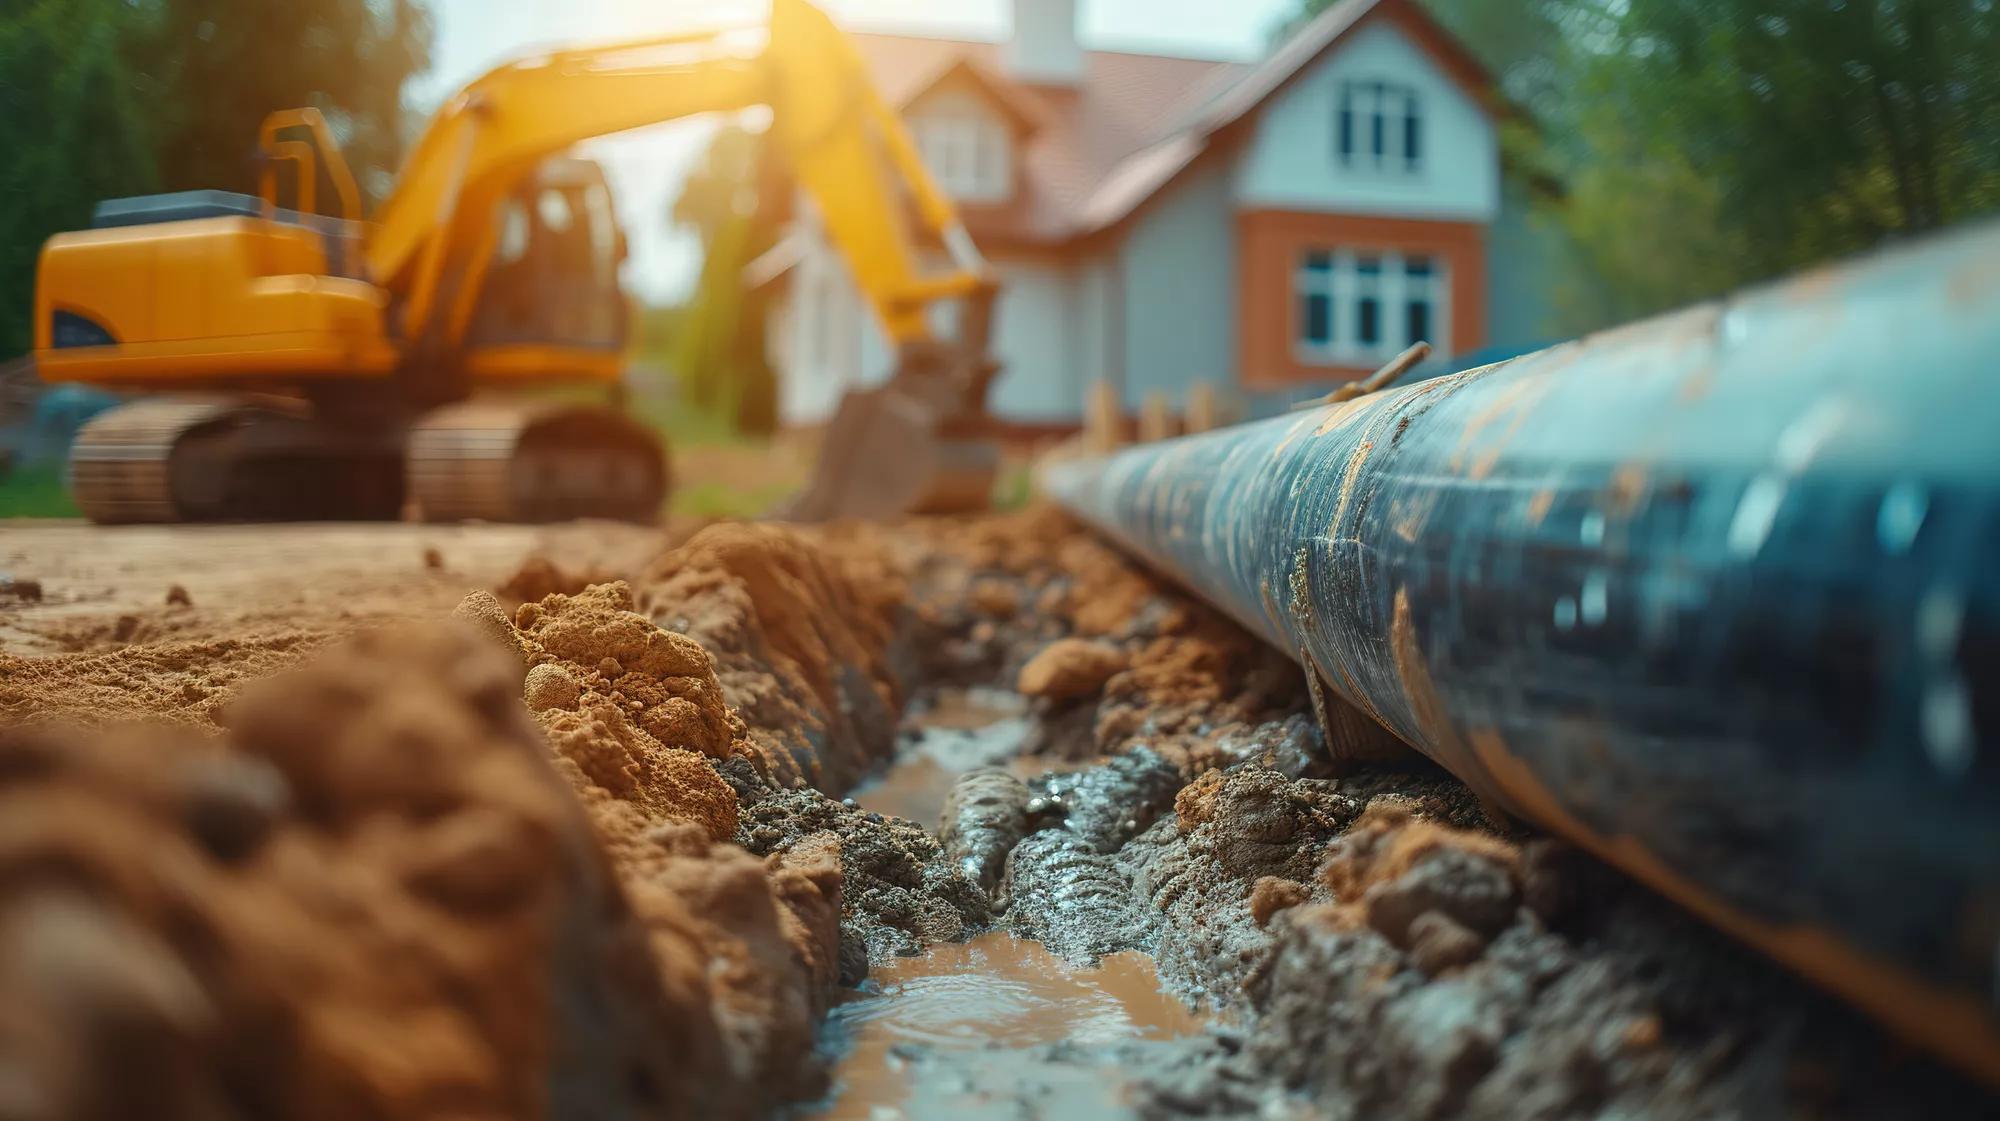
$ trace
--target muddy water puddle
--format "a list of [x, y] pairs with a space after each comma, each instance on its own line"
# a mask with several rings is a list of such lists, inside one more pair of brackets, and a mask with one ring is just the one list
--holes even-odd
[[1022, 746], [1032, 727], [1025, 701], [1017, 693], [995, 689], [975, 688], [941, 691], [905, 719], [897, 760], [889, 769], [858, 784], [849, 795], [863, 809], [911, 820], [935, 832], [948, 793], [958, 776], [983, 767], [1002, 767], [1027, 780], [1045, 773], [1075, 770], [1091, 763], [1021, 755]]
[[1199, 1033], [1203, 1020], [1160, 991], [1151, 959], [1137, 952], [1108, 955], [1097, 968], [1071, 968], [1036, 942], [993, 932], [878, 969], [862, 989], [852, 991], [832, 1010], [822, 1036], [824, 1047], [838, 1058], [833, 1092], [798, 1116], [833, 1121], [917, 1121], [932, 1118], [1100, 1118], [1123, 1114], [1125, 1079], [1150, 1056], [1165, 1060], [1172, 1041]]
[[[922, 1121], [933, 1118], [1074, 1121], [1130, 1115], [1124, 1088], [1140, 1072], [1174, 1060], [1180, 1041], [1202, 1033], [1204, 1020], [1161, 991], [1152, 959], [1141, 953], [1109, 954], [1094, 968], [1071, 966], [1034, 941], [997, 930], [875, 968], [869, 980], [837, 1001], [821, 1032], [822, 1051], [834, 1062], [834, 1085], [827, 1098], [796, 1110], [795, 1117], [820, 1121]], [[984, 767], [1002, 767], [1025, 779], [1091, 765], [1020, 754], [1031, 725], [1023, 698], [1004, 690], [970, 689], [941, 692], [907, 716], [897, 761], [886, 772], [859, 785], [850, 796], [865, 809], [907, 818], [935, 831], [951, 786], [960, 775]]]

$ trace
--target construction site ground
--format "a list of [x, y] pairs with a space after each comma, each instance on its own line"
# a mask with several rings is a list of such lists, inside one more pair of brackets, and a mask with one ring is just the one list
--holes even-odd
[[0, 526], [0, 993], [0, 1115], [31, 1117], [679, 1117], [1840, 1118], [1993, 1116], [1995, 1096], [1885, 1036], [1867, 1020], [1560, 843], [1487, 815], [1458, 782], [1415, 756], [1334, 779], [1298, 667], [1044, 506], [1015, 513], [870, 526], [701, 525], [92, 527], [61, 521]]

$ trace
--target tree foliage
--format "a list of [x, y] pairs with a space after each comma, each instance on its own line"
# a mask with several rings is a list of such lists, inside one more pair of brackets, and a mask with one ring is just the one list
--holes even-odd
[[744, 267], [772, 245], [774, 221], [761, 203], [768, 196], [761, 136], [731, 125], [717, 131], [671, 207], [673, 220], [698, 232], [704, 249], [704, 263], [695, 291], [678, 322], [681, 334], [673, 349], [673, 368], [685, 401], [726, 418], [740, 431], [763, 434], [776, 430], [776, 376], [765, 350], [768, 298], [767, 292], [746, 290], [742, 278]]
[[1991, 0], [1576, 0], [1571, 10], [1575, 85], [1560, 121], [1571, 134], [1553, 138], [1559, 173], [1572, 188], [1561, 215], [1587, 259], [1620, 298], [1611, 314], [1645, 312], [1945, 225], [2000, 206], [2000, 23]]
[[428, 67], [433, 29], [427, 8], [408, 0], [138, 0], [149, 16], [134, 50], [134, 63], [157, 93], [159, 174], [164, 189], [222, 188], [254, 192], [258, 173], [255, 150], [259, 125], [271, 110], [311, 106], [326, 114], [366, 192], [384, 194], [401, 158], [405, 131], [402, 96], [405, 83]]
[[31, 0], [22, 10], [0, 13], [0, 154], [0, 282], [0, 360], [25, 351], [31, 344], [29, 326], [35, 267], [42, 243], [51, 232], [85, 226], [96, 199], [144, 191], [155, 184], [152, 138], [143, 91], [123, 60], [139, 18], [123, 0]]
[[0, 6], [0, 200], [0, 359], [27, 350], [35, 261], [50, 234], [86, 227], [95, 202], [148, 191], [206, 187], [255, 191], [257, 127], [273, 109], [310, 105], [326, 112], [365, 188], [382, 189], [400, 158], [405, 122], [401, 98], [405, 82], [428, 65], [431, 29], [427, 10], [416, 0], [13, 0]]

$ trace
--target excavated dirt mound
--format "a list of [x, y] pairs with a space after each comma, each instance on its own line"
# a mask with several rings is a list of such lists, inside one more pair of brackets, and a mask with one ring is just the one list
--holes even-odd
[[[0, 754], [0, 1113], [26, 1117], [758, 1116], [824, 1086], [812, 1039], [842, 967], [858, 981], [880, 930], [898, 931], [884, 954], [963, 934], [984, 919], [983, 899], [947, 870], [930, 838], [791, 787], [805, 773], [857, 773], [889, 752], [902, 687], [886, 670], [890, 608], [901, 592], [879, 560], [824, 557], [788, 531], [713, 531], [662, 560], [648, 602], [695, 617], [730, 660], [733, 691], [775, 722], [746, 725], [702, 645], [647, 620], [622, 582], [583, 587], [543, 566], [505, 590], [563, 586], [509, 613], [492, 594], [468, 596], [453, 625], [362, 636], [291, 673], [237, 687], [304, 659], [323, 639], [137, 646], [110, 654], [7, 661], [1, 698], [13, 723]], [[930, 900], [936, 894], [964, 896], [968, 917], [939, 921]], [[88, 731], [142, 715], [187, 725]], [[843, 862], [859, 887], [842, 924]]]
[[[726, 1014], [768, 1016], [769, 989], [786, 981], [802, 1027], [819, 991], [791, 944], [826, 938], [839, 882], [829, 852], [773, 867], [734, 851], [717, 859], [700, 833], [652, 836], [655, 892], [635, 860], [614, 869], [517, 700], [521, 667], [454, 627], [369, 635], [246, 693], [219, 739], [163, 729], [9, 732], [0, 753], [0, 1050], [8, 1059], [4, 1113], [22, 1117], [84, 1117], [753, 1116], [787, 1087], [770, 1039], [734, 1039]], [[742, 963], [732, 974], [709, 964], [719, 955]]]
[[772, 776], [785, 787], [806, 782], [838, 796], [863, 772], [887, 758], [914, 668], [903, 611], [910, 591], [905, 575], [879, 542], [867, 535], [827, 531], [815, 539], [783, 526], [722, 523], [705, 529], [652, 564], [638, 582], [640, 610], [663, 628], [686, 635], [710, 653], [727, 702], [743, 716], [752, 741]]

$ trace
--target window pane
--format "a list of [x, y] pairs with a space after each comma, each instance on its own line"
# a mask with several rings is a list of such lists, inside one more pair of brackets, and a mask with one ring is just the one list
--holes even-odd
[[1353, 112], [1349, 97], [1344, 94], [1338, 113], [1338, 127], [1337, 150], [1340, 157], [1344, 160], [1350, 159], [1353, 153]]
[[1358, 341], [1365, 346], [1374, 346], [1380, 342], [1379, 300], [1370, 294], [1357, 300], [1357, 333]]
[[568, 197], [559, 190], [552, 188], [543, 191], [537, 199], [537, 209], [543, 226], [556, 233], [567, 232], [572, 222], [572, 213]]
[[1320, 273], [1330, 272], [1332, 264], [1332, 256], [1330, 252], [1325, 250], [1308, 250], [1304, 255], [1304, 268], [1309, 271]]
[[1309, 345], [1324, 346], [1330, 342], [1332, 333], [1331, 320], [1331, 299], [1325, 292], [1309, 292], [1303, 296], [1301, 304], [1301, 341]]
[[1431, 334], [1431, 306], [1429, 300], [1411, 300], [1407, 306], [1407, 341], [1413, 344], [1418, 341], [1430, 340]]
[[1372, 133], [1371, 152], [1379, 162], [1385, 151], [1385, 124], [1384, 117], [1378, 100], [1376, 110], [1371, 116], [1370, 121]]
[[531, 225], [526, 209], [517, 201], [509, 201], [502, 210], [501, 229], [497, 251], [497, 262], [501, 264], [513, 263], [524, 258], [530, 245]]
[[1358, 275], [1365, 277], [1378, 276], [1381, 271], [1381, 259], [1376, 256], [1369, 255], [1365, 256], [1357, 256], [1355, 260], [1355, 270]]
[[1415, 110], [1415, 103], [1412, 99], [1410, 112], [1404, 121], [1404, 145], [1406, 161], [1412, 167], [1417, 165], [1421, 158], [1421, 121]]
[[1432, 261], [1428, 256], [1413, 255], [1405, 258], [1407, 275], [1414, 277], [1423, 277], [1430, 276], [1433, 270]]

